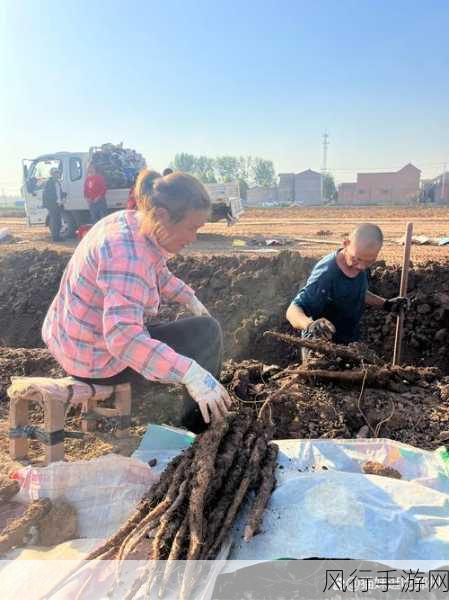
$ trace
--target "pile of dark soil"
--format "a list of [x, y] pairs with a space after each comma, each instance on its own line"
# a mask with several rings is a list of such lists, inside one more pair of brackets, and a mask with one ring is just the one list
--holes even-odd
[[[445, 373], [449, 372], [447, 357], [449, 352], [449, 261], [445, 263], [430, 262], [425, 265], [413, 268], [409, 274], [408, 293], [410, 300], [410, 307], [406, 315], [404, 326], [403, 355], [402, 359], [404, 363], [437, 366]], [[388, 360], [392, 356], [394, 341], [396, 317], [368, 308], [364, 320], [363, 332], [364, 338], [371, 347]], [[398, 295], [402, 269], [381, 265], [371, 270], [370, 289], [375, 293], [388, 298]]]
[[[262, 336], [267, 329], [289, 333], [290, 328], [285, 319], [285, 311], [294, 295], [305, 282], [314, 264], [314, 259], [303, 257], [299, 254], [286, 251], [274, 256], [245, 257], [237, 256], [215, 256], [207, 258], [177, 257], [170, 262], [171, 270], [195, 289], [199, 297], [221, 324], [224, 330], [226, 357], [236, 360], [255, 359], [268, 363], [275, 362], [283, 366], [297, 359], [298, 353]], [[12, 253], [0, 259], [0, 346], [34, 348], [43, 346], [40, 331], [47, 309], [58, 289], [61, 276], [70, 255], [50, 251], [28, 251]], [[412, 364], [438, 365], [444, 372], [448, 371], [445, 359], [449, 349], [449, 262], [445, 264], [432, 262], [412, 269], [409, 278], [411, 305], [405, 321], [404, 362]], [[381, 355], [389, 359], [392, 352], [396, 317], [377, 310], [367, 309], [363, 325], [364, 339]], [[370, 287], [374, 292], [386, 297], [398, 295], [401, 269], [380, 264], [372, 269]], [[158, 320], [166, 320], [183, 313], [178, 306], [162, 307]]]
[[[282, 360], [276, 349], [261, 337], [266, 329], [288, 329], [285, 319], [286, 308], [300, 286], [304, 284], [315, 260], [284, 252], [272, 257], [211, 257], [207, 259], [199, 259], [188, 257], [177, 257], [170, 262], [170, 269], [192, 287], [224, 329], [226, 355], [237, 359], [250, 357], [267, 360]], [[70, 256], [50, 251], [39, 251], [29, 250], [25, 252], [11, 253], [0, 260], [0, 346], [34, 348], [42, 347], [41, 328], [47, 309], [58, 290], [60, 279]], [[173, 318], [179, 310], [178, 305], [171, 307], [163, 307], [158, 320]]]
[[61, 277], [70, 255], [47, 250], [43, 251], [27, 250], [21, 252], [9, 253], [0, 258], [0, 345], [14, 347], [35, 348], [43, 346], [41, 335], [41, 327], [48, 308], [58, 289]]
[[337, 362], [333, 357], [316, 358], [303, 365], [291, 365], [285, 369], [265, 365], [256, 361], [246, 361], [239, 363], [228, 363], [222, 379], [244, 406], [252, 406], [259, 415], [268, 413], [274, 424], [276, 438], [328, 438], [385, 437], [423, 448], [434, 449], [449, 439], [449, 378], [443, 379], [437, 369], [422, 367], [391, 367], [378, 360], [368, 365], [365, 359], [367, 353], [362, 351], [359, 365], [347, 363], [346, 359]]
[[0, 347], [0, 404], [7, 399], [6, 392], [7, 387], [10, 385], [11, 377], [18, 376], [43, 376], [41, 375], [56, 377], [65, 375], [61, 368], [46, 349], [40, 349], [4, 348]]

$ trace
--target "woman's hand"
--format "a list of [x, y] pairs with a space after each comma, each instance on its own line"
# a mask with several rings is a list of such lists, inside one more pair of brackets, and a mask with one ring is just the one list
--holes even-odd
[[211, 414], [216, 420], [222, 420], [228, 413], [232, 405], [232, 401], [227, 391], [209, 372], [204, 369], [197, 363], [193, 361], [191, 366], [182, 380], [192, 398], [196, 401], [199, 407], [205, 423], [209, 423]]
[[192, 300], [187, 304], [187, 308], [191, 311], [193, 315], [198, 316], [206, 316], [210, 317], [211, 316], [208, 310], [207, 309], [196, 296], [193, 296]]

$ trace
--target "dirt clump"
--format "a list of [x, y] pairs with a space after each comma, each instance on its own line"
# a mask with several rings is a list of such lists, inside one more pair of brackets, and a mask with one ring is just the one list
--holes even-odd
[[42, 518], [38, 524], [38, 544], [44, 546], [50, 547], [78, 537], [77, 511], [66, 500], [58, 499], [53, 501], [49, 512]]
[[77, 515], [75, 510], [69, 503], [60, 499], [53, 501], [47, 498], [43, 498], [31, 502], [19, 516], [10, 520], [0, 534], [0, 555], [4, 554], [14, 547], [20, 547], [29, 545], [52, 546], [77, 537]]
[[20, 487], [18, 482], [7, 477], [0, 475], [0, 504], [9, 500], [18, 493]]
[[369, 474], [387, 477], [397, 479], [402, 479], [402, 476], [400, 472], [393, 468], [382, 464], [375, 461], [367, 461], [362, 465], [362, 469], [365, 474]]

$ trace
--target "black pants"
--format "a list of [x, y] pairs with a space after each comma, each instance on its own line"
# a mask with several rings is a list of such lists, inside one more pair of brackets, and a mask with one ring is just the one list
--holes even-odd
[[[223, 342], [221, 326], [216, 320], [210, 317], [190, 317], [169, 323], [152, 326], [148, 329], [151, 337], [165, 343], [178, 353], [193, 359], [218, 379], [221, 370], [223, 355]], [[197, 404], [186, 392], [184, 399], [182, 425], [194, 433], [200, 433], [206, 427]], [[150, 381], [146, 379], [139, 373], [130, 367], [109, 378], [88, 378], [73, 376], [79, 380], [100, 385], [113, 385], [127, 382], [131, 383], [142, 382], [151, 385]]]
[[51, 236], [53, 241], [60, 241], [60, 236], [62, 224], [62, 219], [61, 208], [57, 205], [48, 209], [49, 229], [50, 227]]

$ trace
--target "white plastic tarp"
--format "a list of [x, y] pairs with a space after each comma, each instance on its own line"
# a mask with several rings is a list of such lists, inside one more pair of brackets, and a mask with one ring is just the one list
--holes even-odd
[[[234, 544], [229, 560], [271, 560], [277, 558], [347, 558], [384, 561], [407, 560], [430, 560], [443, 563], [449, 555], [449, 503], [448, 454], [444, 447], [430, 453], [390, 440], [285, 440], [279, 442], [280, 450], [277, 473], [278, 483], [264, 514], [261, 532], [248, 543], [242, 542], [242, 531], [246, 515], [241, 513], [234, 535]], [[362, 466], [368, 459], [396, 468], [402, 475], [402, 480], [363, 474]]]
[[[248, 543], [242, 542], [242, 528], [245, 522], [245, 510], [240, 516], [232, 536], [234, 544], [228, 559], [255, 562], [280, 558], [303, 558], [307, 557], [352, 558], [390, 562], [398, 560], [430, 560], [443, 563], [449, 555], [449, 507], [448, 452], [443, 448], [429, 453], [391, 440], [284, 440], [276, 442], [280, 447], [277, 474], [278, 485], [271, 498], [263, 519], [261, 532]], [[156, 470], [162, 470], [170, 459], [191, 443], [195, 436], [170, 428], [150, 426], [133, 458], [111, 455], [94, 460], [75, 463], [55, 463], [43, 469], [28, 467], [20, 472], [22, 487], [19, 498], [26, 500], [47, 496], [51, 498], [64, 497], [78, 509], [80, 534], [85, 537], [86, 546], [78, 545], [80, 560], [100, 539], [105, 539], [122, 524], [131, 513], [143, 493], [155, 480], [155, 471], [146, 464], [149, 459], [157, 459]], [[55, 597], [73, 597], [72, 592], [84, 585], [88, 586], [93, 567], [75, 561], [71, 569], [48, 568], [43, 579], [40, 559], [29, 566], [22, 588], [16, 577], [20, 565], [10, 561], [1, 565], [2, 593], [4, 598], [15, 598], [22, 595], [32, 598], [42, 596], [30, 594], [36, 577], [35, 588], [50, 590], [59, 582], [62, 586]], [[401, 481], [362, 473], [362, 466], [369, 459], [397, 469], [403, 476]], [[228, 563], [227, 570], [238, 568], [238, 562]], [[229, 546], [224, 546], [222, 559], [228, 555]], [[68, 579], [67, 573], [76, 570]], [[215, 569], [214, 578], [220, 569]]]

